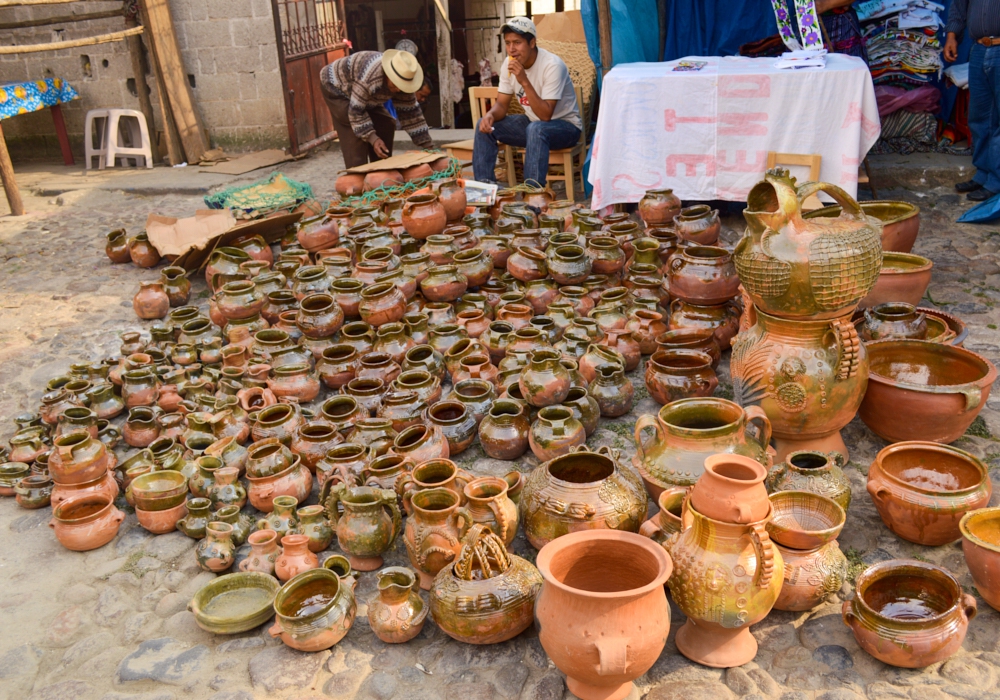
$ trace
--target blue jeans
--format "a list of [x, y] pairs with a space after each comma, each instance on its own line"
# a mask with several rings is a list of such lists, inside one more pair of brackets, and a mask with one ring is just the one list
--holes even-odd
[[495, 183], [495, 167], [500, 143], [525, 148], [524, 165], [524, 181], [533, 180], [542, 185], [546, 184], [550, 149], [561, 149], [573, 147], [579, 140], [581, 130], [566, 120], [532, 121], [524, 114], [513, 114], [494, 122], [494, 131], [489, 134], [482, 133], [477, 122], [474, 141], [473, 164], [474, 177], [478, 181]]
[[973, 140], [973, 164], [978, 170], [973, 180], [994, 193], [1000, 192], [1000, 47], [986, 47], [976, 42], [970, 51], [969, 80], [970, 100], [968, 121]]

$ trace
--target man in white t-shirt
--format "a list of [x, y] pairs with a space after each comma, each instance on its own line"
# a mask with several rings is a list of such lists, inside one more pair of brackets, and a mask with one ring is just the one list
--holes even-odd
[[[495, 182], [495, 168], [499, 144], [505, 144], [525, 148], [524, 179], [544, 185], [546, 181], [550, 149], [570, 148], [579, 141], [582, 123], [574, 89], [565, 63], [556, 55], [536, 46], [537, 31], [533, 22], [525, 17], [513, 17], [501, 29], [508, 56], [501, 67], [498, 98], [492, 107], [478, 122], [474, 141], [473, 168], [476, 181]], [[517, 99], [526, 114], [507, 114], [511, 99]]]

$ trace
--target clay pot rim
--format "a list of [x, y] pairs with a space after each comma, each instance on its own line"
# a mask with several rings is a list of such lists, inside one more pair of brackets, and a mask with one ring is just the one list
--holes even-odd
[[[791, 490], [775, 492], [769, 496], [772, 506], [771, 520], [766, 527], [771, 537], [775, 542], [791, 549], [804, 551], [820, 547], [837, 538], [846, 523], [846, 511], [835, 501], [822, 495], [806, 491]], [[837, 514], [838, 520], [828, 528], [812, 530], [801, 527], [790, 527], [775, 522], [778, 513], [783, 511], [783, 502], [794, 499], [819, 501], [828, 508], [834, 506], [833, 512]], [[809, 546], [801, 546], [807, 542]]]
[[299, 455], [294, 455], [294, 458], [291, 464], [283, 470], [277, 473], [263, 477], [251, 477], [248, 473], [246, 476], [247, 480], [252, 483], [258, 483], [262, 484], [267, 482], [276, 480], [285, 476], [302, 466]]
[[[641, 597], [662, 587], [672, 575], [673, 561], [664, 548], [650, 539], [632, 532], [604, 529], [596, 529], [573, 532], [560, 536], [543, 546], [537, 555], [535, 565], [543, 577], [545, 583], [571, 595], [600, 600], [610, 600]], [[606, 540], [641, 548], [654, 557], [660, 564], [660, 571], [654, 580], [641, 587], [625, 591], [595, 592], [571, 587], [554, 578], [551, 571], [551, 563], [554, 557], [566, 549], [589, 542]]]
[[273, 599], [281, 585], [273, 576], [260, 572], [237, 572], [219, 576], [209, 582], [194, 595], [188, 605], [188, 610], [194, 614], [200, 625], [214, 626], [218, 629], [232, 625], [234, 617], [214, 616], [209, 615], [204, 612], [207, 603], [218, 594], [234, 589], [227, 584], [236, 581], [246, 581], [248, 585], [239, 586], [239, 588], [246, 588], [250, 587], [263, 589], [272, 593], [271, 600], [267, 605], [262, 605], [260, 610], [251, 615], [241, 616], [241, 619], [255, 619], [266, 611], [269, 618], [273, 603]]
[[[463, 397], [463, 398], [475, 400], [489, 396], [493, 384], [487, 380], [472, 378], [461, 380], [453, 385], [452, 393]], [[460, 393], [459, 388], [464, 389], [469, 387], [474, 387], [482, 390], [480, 394], [469, 395]]]
[[727, 250], [719, 246], [703, 245], [687, 246], [680, 250], [678, 254], [685, 258], [689, 258], [697, 262], [710, 261], [727, 262], [726, 258], [731, 258], [731, 253]]
[[[319, 567], [301, 573], [289, 580], [277, 591], [272, 604], [275, 612], [279, 620], [287, 620], [300, 625], [320, 618], [330, 613], [333, 608], [340, 603], [341, 580], [337, 573], [324, 567]], [[333, 587], [333, 592], [328, 603], [309, 615], [291, 616], [282, 613], [281, 606], [293, 591], [300, 586], [311, 582], [316, 579], [325, 580]]]
[[365, 287], [361, 293], [362, 298], [368, 300], [381, 297], [391, 293], [397, 287], [391, 282], [381, 282], [370, 286]]
[[365, 446], [352, 442], [345, 442], [328, 449], [323, 459], [329, 459], [332, 461], [353, 461], [365, 455], [369, 449]]
[[[983, 389], [992, 385], [998, 376], [997, 368], [990, 360], [966, 348], [924, 340], [896, 339], [893, 338], [865, 343], [869, 358], [869, 379], [890, 387], [930, 394], [954, 394], [959, 387], [975, 387]], [[892, 379], [879, 374], [874, 369], [874, 354], [881, 350], [893, 356], [899, 356], [904, 349], [915, 350], [921, 354], [943, 352], [952, 356], [964, 356], [976, 362], [984, 369], [983, 376], [973, 381], [957, 384], [916, 384]]]
[[[417, 577], [410, 568], [402, 566], [392, 566], [383, 568], [377, 572], [377, 589], [381, 591], [394, 586], [411, 589], [416, 585]], [[400, 575], [406, 578], [406, 582], [393, 581], [390, 577]], [[425, 607], [422, 598], [420, 601], [421, 607]]]
[[[444, 425], [457, 425], [463, 422], [470, 416], [469, 411], [465, 404], [455, 400], [446, 399], [437, 402], [426, 409], [426, 415], [429, 421], [433, 415], [434, 420]], [[444, 408], [457, 408], [461, 409], [460, 413], [454, 418], [441, 418], [437, 417], [436, 412]]]
[[[104, 516], [114, 508], [114, 500], [103, 494], [83, 494], [85, 495], [71, 496], [62, 501], [52, 510], [53, 518], [60, 523], [65, 525], [74, 526], [83, 525], [94, 521]], [[80, 518], [68, 519], [60, 516], [71, 506], [86, 503], [93, 501], [105, 504], [100, 510]]]
[[[188, 505], [187, 501], [183, 501], [177, 505], [167, 509], [156, 511], [152, 511], [144, 510], [138, 507], [134, 507], [137, 517], [142, 525], [143, 516], [148, 515], [155, 518], [166, 517], [171, 517], [175, 514], [183, 510], [186, 515]], [[177, 518], [180, 519], [181, 515]]]
[[[6, 462], [0, 463], [0, 478], [11, 478], [26, 473], [30, 473], [30, 466], [28, 463], [16, 461], [8, 461]], [[21, 465], [15, 469], [14, 465]]]
[[[713, 359], [709, 354], [702, 351], [693, 349], [678, 348], [668, 350], [660, 349], [656, 350], [650, 357], [650, 363], [656, 366], [674, 371], [681, 370], [700, 370], [712, 367]], [[699, 361], [701, 364], [684, 366], [675, 364], [665, 364], [665, 360], [671, 358], [688, 358]]]
[[[893, 200], [870, 200], [857, 203], [864, 213], [880, 220], [883, 226], [903, 221], [920, 214], [920, 207], [909, 202]], [[842, 209], [839, 205], [830, 205], [803, 214], [804, 219], [827, 217], [835, 218], [839, 217]], [[875, 208], [879, 205], [892, 205], [904, 211], [897, 216], [883, 219], [865, 210]]]
[[675, 220], [679, 218], [685, 221], [703, 217], [706, 215], [710, 215], [713, 210], [711, 206], [706, 204], [697, 204], [682, 208], [679, 214], [675, 216]]
[[334, 280], [331, 284], [331, 288], [339, 292], [347, 292], [356, 290], [364, 287], [364, 283], [362, 280], [351, 277], [349, 278], [339, 278]]
[[278, 534], [276, 531], [269, 529], [261, 529], [250, 533], [247, 537], [247, 543], [251, 545], [261, 545], [276, 542]]
[[[704, 468], [706, 472], [711, 471], [714, 477], [730, 484], [744, 487], [763, 483], [768, 471], [761, 463], [754, 459], [733, 453], [712, 454], [705, 458]], [[730, 462], [734, 462], [753, 471], [756, 476], [752, 479], [738, 479], [721, 474], [717, 471], [717, 467]]]
[[[167, 469], [164, 470], [152, 471], [136, 477], [130, 482], [130, 487], [133, 493], [144, 494], [146, 498], [158, 498], [173, 495], [171, 492], [182, 486], [187, 487], [188, 479], [181, 472]], [[158, 481], [177, 482], [167, 488], [156, 490], [141, 488], [148, 482], [154, 481]]]
[[[884, 625], [917, 630], [926, 627], [929, 623], [945, 621], [948, 617], [957, 612], [963, 601], [963, 590], [957, 578], [945, 568], [926, 562], [906, 558], [883, 561], [871, 566], [857, 576], [855, 584], [855, 595], [852, 601], [866, 613], [877, 619]], [[867, 587], [879, 579], [908, 574], [916, 574], [922, 578], [930, 578], [946, 585], [953, 592], [953, 599], [948, 608], [937, 614], [915, 620], [909, 620], [885, 616], [871, 608], [864, 597]]]
[[[895, 252], [887, 251], [883, 253], [883, 265], [879, 275], [888, 275], [915, 274], [928, 271], [932, 269], [934, 264], [929, 258], [912, 253]], [[886, 266], [886, 260], [909, 264], [904, 267], [890, 267]]]
[[[877, 454], [872, 466], [876, 466], [885, 478], [895, 484], [899, 485], [907, 490], [930, 495], [936, 495], [954, 497], [974, 493], [990, 480], [989, 473], [983, 462], [972, 454], [954, 446], [927, 441], [904, 441], [892, 444], [884, 448]], [[896, 453], [915, 451], [923, 451], [949, 455], [963, 460], [975, 468], [980, 473], [980, 479], [977, 484], [964, 488], [955, 490], [931, 489], [917, 486], [900, 478], [882, 466], [885, 458]]]
[[964, 539], [972, 545], [977, 546], [995, 552], [1000, 553], [1000, 541], [995, 543], [985, 540], [974, 533], [970, 528], [974, 521], [1000, 518], [1000, 507], [988, 507], [970, 511], [963, 516], [958, 525]]

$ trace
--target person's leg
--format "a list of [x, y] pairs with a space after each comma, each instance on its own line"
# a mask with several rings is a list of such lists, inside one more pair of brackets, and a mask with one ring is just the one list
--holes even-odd
[[[389, 158], [393, 153], [393, 148], [394, 136], [396, 128], [396, 121], [384, 106], [380, 106], [369, 110], [368, 113], [375, 127], [376, 134], [385, 144], [389, 151]], [[372, 161], [378, 159], [374, 154], [374, 149], [372, 149]]]
[[973, 142], [973, 156], [972, 161], [977, 170], [971, 181], [981, 186], [985, 186], [989, 173], [988, 160], [991, 138], [990, 125], [994, 108], [992, 89], [986, 76], [984, 62], [986, 47], [975, 43], [970, 51], [969, 74], [969, 90], [970, 96], [968, 122]]
[[985, 189], [993, 193], [1000, 193], [1000, 47], [990, 47], [985, 50], [984, 61], [984, 71], [987, 81], [991, 103], [988, 144], [984, 166], [988, 173], [986, 180], [983, 184]]
[[500, 143], [522, 147], [527, 143], [527, 129], [529, 122], [528, 118], [525, 114], [507, 115], [504, 119], [495, 122], [493, 132], [488, 134], [482, 133], [477, 122], [475, 129], [473, 156], [473, 167], [474, 177], [477, 181], [495, 183], [495, 175], [496, 161]]
[[546, 185], [549, 161], [549, 154], [551, 149], [557, 149], [570, 148], [578, 142], [580, 137], [580, 129], [565, 120], [553, 120], [548, 122], [540, 121], [532, 122], [529, 126], [527, 132], [528, 136], [524, 160], [524, 175], [525, 181], [534, 180], [540, 185]]
[[322, 93], [330, 111], [332, 120], [338, 136], [346, 169], [366, 164], [369, 160], [369, 144], [355, 135], [351, 127], [348, 115], [349, 100], [331, 95], [324, 89]]

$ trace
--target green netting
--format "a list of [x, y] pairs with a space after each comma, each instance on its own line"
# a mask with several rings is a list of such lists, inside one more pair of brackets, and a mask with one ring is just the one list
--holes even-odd
[[381, 186], [362, 194], [345, 198], [339, 203], [343, 206], [366, 206], [371, 205], [395, 198], [405, 198], [417, 191], [426, 187], [438, 180], [459, 177], [462, 168], [460, 162], [454, 158], [450, 158], [449, 166], [444, 170], [436, 172], [429, 176], [397, 186]]
[[209, 208], [239, 210], [236, 214], [238, 218], [244, 218], [248, 215], [269, 213], [279, 209], [293, 207], [313, 197], [313, 191], [311, 185], [290, 179], [280, 172], [273, 172], [268, 178], [248, 185], [236, 185], [205, 197], [204, 201]]

